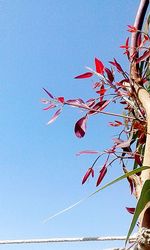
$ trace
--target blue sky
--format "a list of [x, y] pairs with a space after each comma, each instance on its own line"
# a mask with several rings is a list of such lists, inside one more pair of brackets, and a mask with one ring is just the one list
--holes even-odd
[[[65, 237], [112, 235], [126, 235], [132, 216], [126, 212], [125, 207], [134, 205], [134, 199], [130, 195], [127, 182], [120, 183], [96, 195], [79, 206], [55, 218], [44, 224], [43, 220], [49, 216], [65, 208], [96, 190], [94, 181], [89, 181], [83, 187], [81, 183], [82, 177], [95, 158], [91, 156], [84, 156], [76, 157], [76, 153], [84, 149], [102, 150], [109, 147], [112, 143], [111, 139], [117, 131], [112, 130], [106, 125], [114, 118], [101, 116], [92, 118], [88, 125], [88, 132], [84, 138], [80, 140], [75, 137], [73, 130], [74, 124], [81, 115], [78, 110], [66, 108], [57, 121], [50, 126], [46, 126], [46, 122], [50, 119], [51, 113], [42, 111], [43, 106], [40, 102], [41, 97], [47, 97], [41, 88], [45, 87], [56, 96], [64, 96], [69, 99], [80, 97], [87, 99], [92, 96], [91, 87], [91, 80], [76, 81], [73, 77], [84, 72], [84, 66], [93, 66], [94, 57], [101, 59], [105, 64], [115, 56], [126, 68], [127, 66], [125, 59], [119, 46], [124, 43], [127, 34], [126, 29], [128, 24], [133, 24], [134, 16], [136, 12], [138, 1], [123, 0], [105, 1], [95, 0], [91, 1], [79, 0], [74, 1], [50, 0], [0, 0], [0, 112], [1, 116], [0, 133], [0, 217], [0, 239], [21, 239], [32, 238]], [[32, 249], [48, 250], [101, 249], [105, 247], [118, 245], [112, 242], [108, 243], [89, 243], [13, 246], [2, 246], [3, 250]], [[122, 171], [117, 164], [108, 174], [103, 183], [107, 182], [120, 175]], [[115, 112], [119, 111], [117, 106]], [[98, 162], [101, 167], [102, 162]]]

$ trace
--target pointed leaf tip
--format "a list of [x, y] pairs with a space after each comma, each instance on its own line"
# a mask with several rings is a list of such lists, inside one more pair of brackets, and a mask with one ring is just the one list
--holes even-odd
[[93, 73], [91, 72], [86, 72], [86, 73], [79, 75], [73, 78], [76, 79], [80, 79], [89, 78], [93, 76]]
[[135, 210], [135, 208], [126, 207], [127, 210], [130, 214], [134, 214]]
[[86, 182], [90, 175], [92, 175], [93, 178], [94, 176], [94, 172], [93, 168], [89, 168], [84, 176], [82, 180], [82, 185]]
[[105, 164], [100, 171], [100, 173], [97, 181], [96, 186], [99, 186], [107, 172], [107, 169], [106, 164]]
[[47, 124], [48, 125], [55, 121], [58, 117], [60, 114], [62, 110], [61, 108], [59, 109], [58, 109], [52, 117]]
[[74, 130], [77, 137], [80, 138], [84, 137], [86, 130], [86, 123], [88, 118], [87, 115], [83, 117], [76, 122]]
[[95, 58], [95, 62], [96, 72], [100, 74], [103, 74], [104, 72], [104, 65], [103, 64], [99, 59]]
[[44, 88], [43, 89], [49, 96], [50, 97], [53, 99], [54, 98], [52, 94]]

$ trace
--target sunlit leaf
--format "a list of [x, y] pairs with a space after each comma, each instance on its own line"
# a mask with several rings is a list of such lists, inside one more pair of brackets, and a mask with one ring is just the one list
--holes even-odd
[[52, 117], [47, 124], [48, 125], [55, 121], [58, 117], [60, 114], [62, 110], [61, 108], [59, 109], [58, 109], [54, 115]]
[[89, 78], [93, 76], [93, 73], [91, 72], [86, 72], [86, 73], [79, 75], [73, 78], [77, 79], [80, 79]]
[[95, 62], [96, 72], [100, 74], [103, 74], [104, 72], [104, 65], [103, 64], [99, 59], [95, 58]]
[[42, 109], [46, 111], [56, 107], [57, 106], [53, 103], [52, 103], [47, 107]]
[[76, 154], [78, 156], [85, 154], [98, 154], [99, 152], [98, 151], [90, 150], [83, 150], [85, 151], [81, 151]]
[[133, 26], [130, 25], [126, 25], [128, 26], [128, 30], [126, 31], [132, 32], [130, 33], [137, 32], [137, 28]]

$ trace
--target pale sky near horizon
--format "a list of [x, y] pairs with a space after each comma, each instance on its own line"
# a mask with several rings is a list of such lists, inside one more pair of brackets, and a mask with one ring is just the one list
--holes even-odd
[[[104, 190], [75, 208], [55, 218], [44, 224], [43, 220], [76, 202], [96, 190], [94, 181], [90, 179], [83, 187], [81, 183], [82, 177], [95, 158], [95, 156], [83, 156], [77, 157], [76, 153], [85, 149], [102, 150], [112, 145], [112, 137], [118, 132], [108, 126], [108, 122], [114, 119], [106, 116], [93, 117], [89, 122], [86, 136], [81, 140], [75, 137], [73, 130], [74, 124], [82, 116], [79, 110], [66, 108], [57, 121], [49, 126], [45, 126], [53, 113], [42, 111], [43, 106], [39, 99], [47, 97], [42, 88], [46, 88], [56, 96], [64, 96], [69, 99], [80, 97], [87, 99], [92, 95], [91, 87], [92, 83], [90, 79], [79, 81], [72, 79], [85, 71], [85, 66], [93, 67], [95, 57], [101, 59], [106, 65], [114, 57], [126, 67], [128, 66], [122, 51], [119, 47], [125, 40], [128, 35], [127, 31], [127, 24], [132, 25], [139, 1], [119, 0], [94, 0], [90, 1], [80, 0], [73, 1], [65, 0], [0, 0], [0, 112], [1, 116], [0, 133], [0, 205], [0, 239], [23, 239], [57, 237], [73, 237], [111, 235], [126, 235], [132, 215], [128, 214], [125, 208], [134, 206], [135, 200], [131, 197], [128, 183], [124, 181]], [[13, 246], [7, 245], [0, 246], [4, 250], [32, 250], [60, 250], [95, 250], [124, 245], [121, 243], [110, 243], [90, 242], [88, 243], [77, 243], [26, 245]], [[116, 164], [107, 175], [103, 184], [122, 174], [120, 166]], [[116, 106], [115, 113], [119, 110]]]

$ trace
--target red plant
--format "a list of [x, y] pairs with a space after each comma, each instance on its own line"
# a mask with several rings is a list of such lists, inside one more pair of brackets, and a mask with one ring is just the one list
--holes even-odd
[[[45, 89], [44, 90], [50, 98], [49, 100], [42, 100], [43, 104], [49, 105], [43, 110], [50, 110], [53, 108], [57, 108], [57, 110], [48, 123], [48, 124], [56, 120], [65, 105], [80, 108], [84, 114], [75, 124], [74, 133], [79, 138], [83, 138], [86, 133], [88, 119], [93, 115], [103, 114], [116, 117], [115, 122], [109, 122], [109, 125], [117, 129], [118, 136], [114, 138], [112, 147], [101, 152], [97, 150], [84, 150], [78, 153], [78, 155], [85, 154], [98, 154], [98, 155], [90, 168], [86, 172], [82, 180], [82, 184], [86, 183], [90, 176], [94, 177], [94, 168], [101, 157], [105, 157], [105, 162], [100, 170], [96, 183], [96, 187], [100, 185], [110, 167], [117, 161], [118, 161], [127, 177], [130, 187], [132, 193], [139, 199], [143, 183], [142, 182], [140, 192], [138, 189], [140, 175], [143, 176], [139, 171], [134, 171], [143, 165], [143, 159], [145, 156], [146, 138], [150, 133], [147, 129], [147, 117], [149, 113], [145, 104], [145, 100], [139, 92], [143, 90], [149, 101], [150, 83], [149, 84], [150, 75], [149, 65], [150, 53], [150, 39], [148, 34], [149, 33], [141, 30], [140, 24], [136, 26], [128, 25], [128, 30], [132, 35], [130, 45], [129, 42], [129, 37], [126, 39], [125, 44], [120, 46], [121, 49], [125, 50], [124, 55], [125, 54], [130, 65], [130, 72], [128, 73], [120, 63], [114, 58], [107, 67], [96, 57], [94, 61], [95, 65], [95, 70], [88, 68], [88, 72], [76, 76], [75, 79], [83, 79], [91, 77], [97, 77], [96, 81], [93, 85], [94, 96], [85, 101], [80, 98], [67, 100], [63, 97], [54, 97], [50, 92]], [[114, 103], [121, 104], [124, 111], [120, 114], [109, 111], [109, 109]], [[133, 160], [133, 175], [129, 177], [127, 168], [125, 166], [126, 160]], [[128, 212], [134, 214], [134, 208], [126, 208]], [[147, 21], [148, 28], [150, 21]], [[145, 10], [140, 10], [141, 12], [146, 10], [146, 7]], [[121, 130], [118, 132], [118, 127]], [[119, 117], [122, 121], [118, 120]], [[137, 217], [137, 212], [135, 214]], [[133, 230], [133, 225], [131, 229]]]

